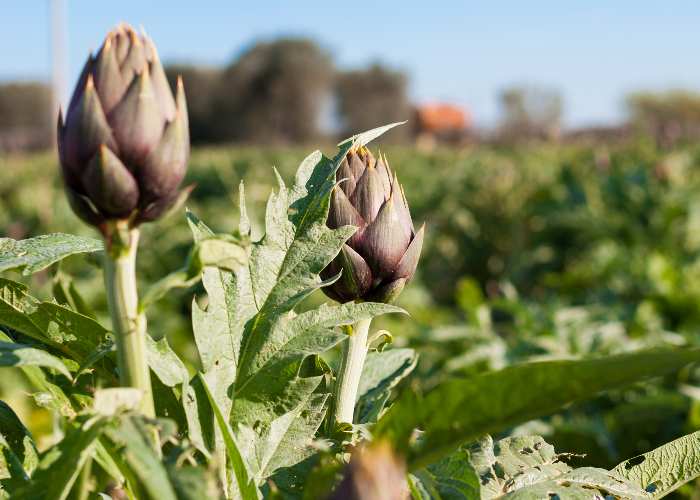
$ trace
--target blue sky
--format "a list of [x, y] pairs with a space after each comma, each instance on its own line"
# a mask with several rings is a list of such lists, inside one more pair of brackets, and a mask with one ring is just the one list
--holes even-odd
[[[71, 86], [89, 50], [98, 47], [106, 31], [120, 20], [144, 26], [156, 42], [164, 61], [224, 64], [253, 41], [283, 35], [305, 35], [313, 37], [331, 51], [340, 67], [355, 67], [377, 59], [408, 72], [411, 78], [411, 96], [418, 101], [450, 101], [468, 107], [480, 124], [491, 125], [498, 117], [497, 95], [500, 88], [516, 83], [539, 84], [558, 88], [565, 98], [565, 118], [568, 125], [607, 124], [623, 117], [622, 95], [633, 89], [700, 88], [700, 1], [665, 2], [640, 0], [518, 1], [365, 1], [341, 2], [301, 0], [273, 1], [175, 0], [171, 1], [123, 0], [108, 2], [93, 0], [67, 0], [69, 65]], [[4, 0], [0, 14], [0, 78], [50, 78], [49, 0]]]

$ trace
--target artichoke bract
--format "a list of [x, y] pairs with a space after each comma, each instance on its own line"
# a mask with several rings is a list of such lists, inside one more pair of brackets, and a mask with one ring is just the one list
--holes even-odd
[[357, 232], [344, 244], [340, 253], [320, 274], [325, 280], [343, 272], [334, 284], [323, 288], [324, 292], [331, 298], [340, 302], [363, 300], [379, 302], [391, 302], [396, 299], [415, 272], [422, 248], [425, 224], [416, 233], [404, 192], [395, 173], [391, 172], [387, 159], [380, 154], [376, 159], [365, 146], [351, 149], [336, 173], [337, 186], [333, 190], [327, 223], [331, 229], [349, 225], [357, 227]]
[[128, 220], [131, 226], [157, 219], [188, 191], [179, 189], [185, 175], [190, 152], [187, 107], [182, 82], [178, 79], [176, 97], [172, 93], [153, 42], [147, 35], [138, 33], [130, 26], [122, 24], [109, 33], [96, 56], [90, 55], [83, 69], [64, 118], [60, 112], [58, 122], [58, 137], [59, 155], [68, 199], [76, 214], [90, 224], [100, 227], [111, 220]]

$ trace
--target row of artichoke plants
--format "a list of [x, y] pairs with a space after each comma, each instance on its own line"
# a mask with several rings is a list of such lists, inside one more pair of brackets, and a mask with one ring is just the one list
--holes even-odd
[[[0, 278], [0, 365], [20, 368], [35, 388], [34, 401], [55, 414], [57, 440], [40, 452], [30, 433], [7, 404], [0, 413], [0, 483], [4, 495], [20, 498], [327, 498], [490, 498], [509, 496], [528, 498], [654, 498], [670, 492], [700, 473], [695, 434], [609, 469], [571, 468], [541, 437], [529, 436], [493, 441], [489, 436], [597, 393], [660, 375], [670, 376], [700, 357], [699, 349], [666, 349], [590, 359], [548, 360], [443, 383], [426, 394], [414, 393], [408, 380], [419, 359], [412, 349], [392, 348], [389, 332], [372, 330], [372, 319], [381, 314], [406, 312], [393, 304], [416, 271], [426, 227], [414, 228], [406, 195], [386, 157], [370, 152], [366, 144], [397, 124], [359, 134], [341, 143], [332, 159], [316, 151], [302, 161], [291, 188], [281, 179], [268, 200], [263, 238], [252, 238], [241, 184], [240, 225], [232, 234], [216, 234], [190, 211], [185, 214], [194, 238], [188, 261], [138, 296], [137, 255], [140, 226], [180, 210], [193, 186], [182, 188], [190, 152], [185, 91], [181, 80], [173, 96], [151, 39], [122, 24], [109, 33], [97, 54], [88, 58], [68, 108], [58, 125], [59, 157], [68, 198], [76, 215], [99, 231], [102, 241], [58, 233], [24, 240], [0, 239], [0, 270], [18, 269], [29, 275], [77, 253], [101, 253], [112, 330], [102, 326], [74, 286], [57, 287], [52, 301], [40, 301], [21, 283]], [[175, 288], [190, 287], [201, 281], [207, 295], [192, 299], [192, 331], [200, 362], [194, 375], [168, 345], [166, 332], [146, 322], [148, 307]], [[320, 288], [333, 301], [298, 312], [300, 303]], [[661, 467], [649, 466], [670, 453], [675, 461]], [[341, 350], [337, 367], [324, 353]]]

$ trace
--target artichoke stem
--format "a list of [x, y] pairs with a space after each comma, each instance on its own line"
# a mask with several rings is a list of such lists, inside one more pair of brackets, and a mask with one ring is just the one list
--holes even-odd
[[368, 349], [368, 336], [371, 319], [363, 319], [353, 325], [352, 332], [343, 347], [343, 353], [334, 391], [335, 407], [335, 422], [340, 423], [353, 423], [355, 405], [364, 363]]
[[141, 390], [143, 395], [140, 405], [141, 412], [148, 417], [155, 417], [154, 405], [151, 385], [149, 368], [147, 363], [145, 338], [146, 332], [145, 315], [139, 314], [135, 264], [139, 235], [139, 229], [130, 229], [121, 233], [126, 237], [119, 241], [106, 241], [104, 274], [107, 297], [117, 349], [120, 384], [125, 387], [132, 387]]

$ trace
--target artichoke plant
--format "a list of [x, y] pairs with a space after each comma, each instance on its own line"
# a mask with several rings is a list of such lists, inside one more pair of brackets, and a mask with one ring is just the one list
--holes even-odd
[[59, 114], [58, 129], [59, 155], [68, 198], [75, 213], [90, 224], [104, 229], [104, 223], [113, 220], [128, 220], [132, 227], [140, 223], [157, 219], [188, 191], [178, 189], [185, 174], [190, 151], [187, 110], [182, 82], [178, 79], [176, 98], [172, 93], [153, 42], [146, 34], [139, 34], [130, 26], [121, 24], [109, 33], [96, 56], [90, 55], [84, 67], [64, 118]]
[[421, 252], [424, 233], [424, 225], [416, 232], [414, 228], [405, 194], [395, 173], [391, 172], [387, 159], [381, 155], [376, 159], [366, 147], [353, 148], [347, 155], [336, 174], [337, 185], [333, 192], [327, 223], [332, 229], [347, 225], [357, 226], [357, 230], [344, 246], [340, 253], [320, 274], [325, 280], [342, 272], [341, 277], [333, 284], [322, 289], [329, 297], [340, 302], [363, 300], [379, 302], [392, 302], [401, 292], [406, 284], [414, 275]]

